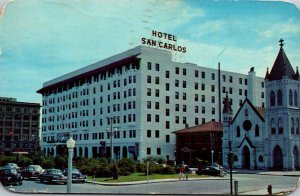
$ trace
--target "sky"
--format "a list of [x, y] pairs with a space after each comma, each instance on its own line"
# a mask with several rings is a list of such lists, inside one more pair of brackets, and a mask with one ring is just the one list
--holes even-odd
[[[217, 69], [219, 61], [222, 70], [247, 74], [251, 67], [255, 67], [256, 76], [265, 77], [267, 67], [271, 68], [279, 51], [279, 39], [284, 38], [284, 49], [294, 69], [300, 65], [300, 5], [285, 2], [263, 1], [167, 0], [113, 0], [109, 1], [105, 0], [0, 0], [0, 41], [0, 97], [15, 97], [18, 101], [42, 103], [42, 96], [35, 92], [42, 87], [44, 82], [127, 50], [142, 44], [141, 37], [151, 37], [152, 30], [168, 33], [176, 36], [178, 45], [186, 46], [187, 53], [172, 52], [174, 61], [194, 63], [198, 65]], [[298, 0], [285, 0], [296, 3]]]

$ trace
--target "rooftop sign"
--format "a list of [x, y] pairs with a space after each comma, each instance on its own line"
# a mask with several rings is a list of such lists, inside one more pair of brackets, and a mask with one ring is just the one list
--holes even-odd
[[176, 45], [177, 39], [174, 35], [166, 33], [160, 32], [153, 30], [152, 31], [152, 37], [157, 38], [158, 38], [158, 40], [154, 39], [151, 39], [143, 37], [141, 40], [142, 44], [146, 45], [151, 46], [157, 47], [170, 50], [179, 52], [186, 53], [187, 51], [186, 47], [180, 46], [180, 45], [178, 46]]

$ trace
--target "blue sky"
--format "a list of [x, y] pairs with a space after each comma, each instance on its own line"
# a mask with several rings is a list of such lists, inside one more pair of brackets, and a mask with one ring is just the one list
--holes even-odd
[[[44, 82], [134, 47], [140, 45], [142, 37], [151, 37], [151, 31], [155, 30], [173, 34], [177, 37], [177, 45], [187, 46], [187, 53], [173, 53], [174, 60], [181, 62], [188, 62], [211, 68], [216, 68], [219, 61], [223, 70], [247, 74], [250, 67], [254, 67], [258, 76], [264, 77], [267, 67], [271, 68], [279, 50], [278, 42], [281, 37], [285, 40], [284, 49], [294, 69], [300, 65], [300, 10], [293, 4], [281, 2], [263, 1], [238, 1], [174, 0], [167, 1], [155, 0], [115, 0], [111, 1], [101, 0], [28, 0], [24, 1], [16, 0], [9, 3], [0, 19], [0, 96], [15, 97], [20, 101], [35, 102], [41, 103], [42, 96], [36, 92]], [[0, 0], [0, 9], [3, 4], [6, 0]]]

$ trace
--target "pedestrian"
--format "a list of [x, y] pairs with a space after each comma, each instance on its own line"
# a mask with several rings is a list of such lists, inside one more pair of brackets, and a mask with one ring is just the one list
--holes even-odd
[[185, 169], [185, 173], [186, 177], [185, 175], [187, 181], [188, 179], [188, 177], [190, 170], [188, 166], [186, 166]]
[[182, 166], [179, 168], [179, 181], [181, 178], [184, 179], [184, 173], [183, 175], [184, 169]]

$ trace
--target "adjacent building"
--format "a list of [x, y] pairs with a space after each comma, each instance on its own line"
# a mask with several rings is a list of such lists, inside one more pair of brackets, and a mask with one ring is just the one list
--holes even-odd
[[[231, 150], [234, 154], [234, 167], [238, 168], [257, 169], [295, 170], [300, 168], [300, 159], [299, 155], [300, 143], [300, 100], [299, 96], [300, 90], [300, 81], [298, 67], [295, 72], [286, 55], [283, 48], [283, 40], [280, 40], [280, 49], [270, 73], [267, 71], [265, 78], [266, 108], [255, 107], [250, 100], [246, 98], [243, 104], [233, 118], [234, 112], [229, 103], [228, 98], [224, 101], [223, 119], [224, 117], [223, 140], [223, 160], [227, 159], [227, 153]], [[225, 160], [224, 164], [228, 166]]]
[[40, 104], [34, 103], [20, 102], [13, 98], [0, 97], [0, 153], [8, 153], [31, 154], [37, 154], [39, 150], [39, 142], [40, 108]]
[[254, 105], [265, 107], [264, 79], [256, 76], [253, 68], [246, 74], [235, 73], [222, 70], [203, 67], [190, 63], [181, 63], [172, 61], [172, 56], [170, 51], [143, 46], [139, 46], [132, 49], [66, 74], [44, 83], [42, 88], [37, 91], [43, 98], [42, 121], [42, 150], [46, 153], [54, 156], [59, 153], [58, 147], [72, 134], [76, 141], [76, 145], [74, 150], [75, 156], [90, 157], [110, 156], [110, 148], [113, 148], [113, 158], [131, 157], [139, 160], [149, 156], [160, 156], [168, 160], [175, 160], [175, 136], [174, 131], [202, 124], [214, 120], [220, 122], [222, 118], [221, 103], [227, 91], [231, 103], [238, 103], [233, 105], [233, 112], [237, 111], [245, 98], [249, 97]]

